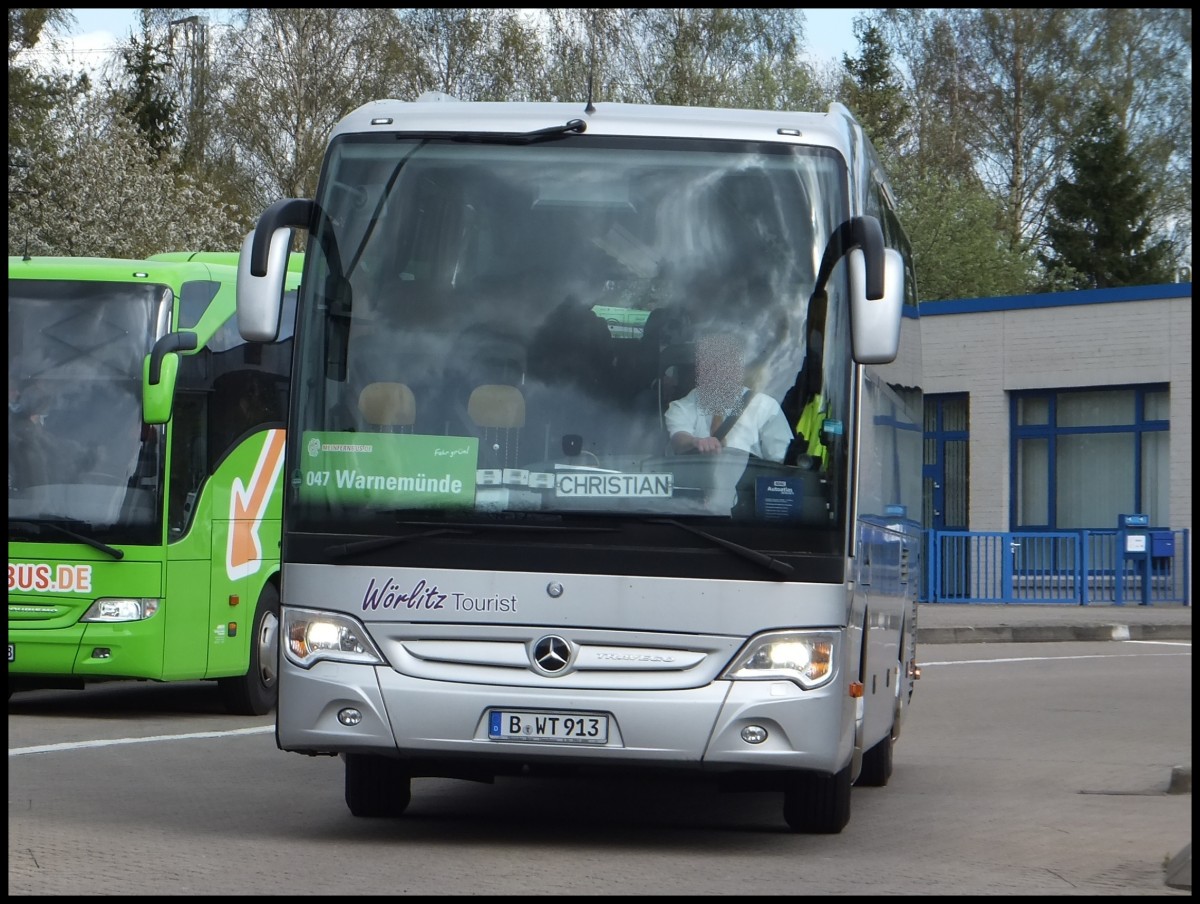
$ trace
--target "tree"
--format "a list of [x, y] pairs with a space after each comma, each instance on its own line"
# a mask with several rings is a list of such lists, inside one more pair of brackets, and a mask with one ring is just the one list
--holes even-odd
[[14, 108], [25, 110], [47, 103], [47, 94], [53, 92], [54, 79], [32, 67], [24, 58], [39, 42], [46, 33], [69, 24], [73, 18], [67, 9], [37, 9], [9, 8], [8, 13], [8, 60], [10, 119]]
[[811, 75], [798, 56], [803, 34], [802, 12], [794, 9], [566, 9], [547, 10], [548, 69], [545, 81], [553, 95], [562, 100], [586, 99], [589, 84], [595, 101], [726, 107], [752, 106], [773, 109], [794, 109], [804, 106], [814, 96]]
[[958, 34], [941, 10], [894, 8], [880, 11], [871, 23], [882, 32], [884, 42], [893, 52], [897, 61], [894, 67], [903, 87], [909, 120], [904, 130], [906, 141], [901, 150], [905, 157], [916, 162], [918, 169], [930, 169], [942, 174], [953, 174], [962, 179], [978, 179], [969, 145], [973, 143], [971, 111], [974, 101], [968, 64], [960, 50]]
[[209, 140], [227, 167], [235, 167], [249, 189], [244, 201], [251, 210], [261, 210], [280, 197], [312, 197], [325, 148], [334, 126], [342, 117], [366, 102], [389, 97], [415, 100], [414, 50], [393, 9], [290, 8], [248, 8], [240, 26], [227, 29], [219, 42], [211, 71], [214, 113]]
[[8, 139], [10, 196], [14, 190], [20, 191], [24, 172], [42, 155], [52, 150], [53, 144], [47, 141], [49, 131], [46, 126], [56, 106], [86, 91], [90, 86], [87, 78], [43, 71], [28, 60], [28, 54], [46, 34], [56, 28], [66, 26], [72, 18], [66, 9], [10, 9], [8, 13]]
[[[1190, 9], [1085, 9], [992, 10], [958, 9], [890, 9], [876, 12], [888, 43], [900, 55], [907, 98], [915, 111], [907, 153], [916, 155], [920, 165], [896, 179], [898, 195], [918, 189], [927, 204], [939, 196], [937, 174], [957, 173], [965, 189], [977, 178], [986, 193], [1004, 205], [996, 227], [1005, 237], [1010, 258], [1031, 261], [1029, 288], [1052, 285], [1038, 261], [1054, 256], [1046, 237], [1051, 188], [1068, 167], [1067, 154], [1093, 99], [1107, 97], [1114, 102], [1129, 135], [1131, 153], [1141, 161], [1154, 210], [1150, 220], [1157, 236], [1171, 240], [1176, 264], [1190, 261], [1191, 223], [1191, 158]], [[1060, 287], [1067, 274], [1064, 264], [1052, 277]], [[924, 210], [920, 217], [932, 225], [937, 212]], [[920, 181], [934, 177], [934, 185], [922, 189]]]
[[977, 179], [928, 167], [917, 167], [915, 159], [900, 163], [892, 173], [898, 199], [899, 212], [912, 246], [920, 301], [1015, 295], [1027, 293], [1036, 262], [1030, 255], [1012, 250], [999, 226], [1003, 217], [1003, 204], [984, 189]]
[[1079, 47], [1072, 30], [1084, 10], [1064, 8], [1007, 9], [950, 9], [950, 20], [962, 38], [961, 51], [973, 75], [970, 144], [976, 167], [988, 189], [1005, 202], [1005, 236], [1013, 252], [1043, 244], [1046, 195], [1062, 165], [1072, 128], [1073, 114], [1085, 93], [1077, 69]]
[[543, 67], [542, 48], [535, 22], [515, 9], [485, 8], [465, 8], [449, 9], [415, 8], [396, 11], [409, 36], [410, 46], [417, 49], [416, 81], [407, 87], [409, 91], [437, 91], [465, 100], [497, 101], [527, 99]]
[[[281, 196], [311, 196], [330, 131], [341, 117], [367, 101], [388, 97], [414, 100], [422, 91], [439, 90], [467, 99], [514, 100], [617, 101], [782, 109], [824, 110], [830, 100], [842, 100], [863, 120], [885, 158], [921, 268], [921, 293], [924, 298], [1003, 294], [1038, 273], [1040, 259], [1060, 258], [1053, 279], [1063, 280], [1070, 270], [1045, 237], [1051, 189], [1068, 170], [1067, 152], [1093, 99], [1113, 102], [1149, 199], [1147, 247], [1168, 238], [1175, 267], [1191, 264], [1191, 12], [1187, 9], [876, 9], [855, 25], [862, 51], [835, 69], [817, 69], [803, 60], [804, 13], [793, 9], [245, 9], [213, 29], [190, 9], [143, 9], [144, 31], [117, 90], [150, 135], [172, 133], [172, 168], [152, 166], [167, 184], [151, 196], [172, 197], [175, 179], [184, 172], [225, 210], [250, 217]], [[31, 195], [58, 189], [42, 170], [50, 163], [65, 177], [121, 178], [121, 168], [66, 166], [76, 139], [63, 130], [78, 91], [93, 91], [101, 101], [114, 86], [91, 87], [85, 77], [45, 73], [28, 61], [39, 37], [70, 21], [68, 9], [9, 10], [9, 99], [10, 213], [28, 233]], [[173, 117], [159, 101], [159, 93], [177, 107]], [[975, 261], [957, 259], [958, 249], [971, 249]]]
[[[1005, 203], [985, 188], [974, 169], [964, 140], [962, 72], [954, 65], [954, 38], [943, 19], [926, 17], [923, 10], [893, 11], [876, 20], [855, 21], [855, 33], [864, 49], [860, 58], [843, 57], [843, 92], [871, 136], [888, 168], [904, 227], [912, 245], [920, 300], [930, 300], [1015, 294], [1026, 291], [1036, 260], [1022, 249], [1011, 247], [1004, 229]], [[903, 70], [890, 63], [892, 45], [909, 53]], [[920, 33], [920, 51], [902, 39]], [[913, 80], [907, 89], [902, 81], [906, 72]], [[923, 48], [940, 47], [938, 54], [928, 54]]]
[[1089, 65], [1080, 72], [1092, 96], [1108, 99], [1128, 137], [1130, 153], [1140, 162], [1143, 178], [1151, 196], [1151, 218], [1156, 234], [1169, 240], [1173, 267], [1190, 263], [1192, 235], [1191, 165], [1192, 161], [1191, 10], [1187, 8], [1106, 8], [1089, 10], [1080, 42]]
[[531, 99], [569, 102], [614, 101], [619, 99], [619, 86], [615, 76], [618, 66], [615, 61], [619, 52], [625, 11], [617, 9], [581, 8], [552, 8], [544, 10], [542, 39], [546, 46], [545, 67], [540, 79], [542, 89], [532, 94]]
[[1060, 178], [1052, 191], [1047, 233], [1052, 253], [1041, 256], [1051, 280], [1069, 270], [1068, 282], [1075, 288], [1099, 288], [1169, 282], [1172, 275], [1169, 260], [1169, 246], [1165, 238], [1147, 245], [1152, 233], [1149, 211], [1153, 200], [1146, 188], [1138, 161], [1129, 153], [1128, 138], [1111, 103], [1102, 99], [1093, 103], [1083, 132], [1071, 148], [1067, 158], [1073, 175]]
[[125, 90], [124, 112], [137, 127], [151, 147], [161, 156], [176, 143], [178, 107], [168, 88], [168, 78], [172, 65], [166, 46], [154, 41], [147, 16], [142, 13], [142, 37], [130, 36], [120, 51], [130, 86]]
[[842, 86], [846, 105], [854, 112], [886, 163], [898, 157], [910, 121], [911, 109], [903, 94], [902, 86], [892, 62], [891, 52], [884, 38], [881, 28], [862, 16], [854, 21], [854, 33], [861, 46], [861, 55], [855, 58], [843, 53], [842, 65], [847, 73]]
[[158, 155], [124, 113], [100, 96], [90, 96], [73, 105], [59, 108], [53, 138], [57, 150], [28, 171], [21, 194], [10, 194], [8, 225], [8, 254], [141, 257], [169, 250], [236, 249], [249, 224], [237, 222], [234, 211], [218, 201], [215, 189], [180, 171], [178, 156], [172, 149]]

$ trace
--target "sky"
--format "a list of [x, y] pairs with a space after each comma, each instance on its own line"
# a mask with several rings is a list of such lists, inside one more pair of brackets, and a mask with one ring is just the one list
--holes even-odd
[[[75, 16], [76, 23], [69, 33], [69, 42], [75, 63], [71, 68], [98, 68], [110, 59], [112, 51], [127, 37], [138, 29], [138, 8], [108, 9], [87, 9], [77, 8], [68, 10]], [[809, 59], [815, 62], [840, 62], [844, 53], [856, 54], [858, 49], [853, 33], [853, 19], [865, 9], [816, 8], [803, 10], [806, 20], [806, 45]], [[208, 14], [211, 21], [217, 21], [223, 9], [198, 10], [202, 14]]]

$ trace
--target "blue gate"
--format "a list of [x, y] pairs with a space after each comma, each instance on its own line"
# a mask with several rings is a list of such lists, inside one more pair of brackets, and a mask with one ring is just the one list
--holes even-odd
[[932, 600], [936, 602], [1023, 603], [1082, 603], [1080, 535], [1074, 532], [1049, 533], [944, 531], [933, 533], [934, 540], [931, 544]]
[[1119, 530], [1081, 530], [1049, 532], [1003, 532], [927, 531], [925, 602], [966, 603], [1096, 604], [1113, 605], [1189, 604], [1188, 531], [1157, 531], [1164, 536], [1140, 553], [1128, 553], [1125, 533]]

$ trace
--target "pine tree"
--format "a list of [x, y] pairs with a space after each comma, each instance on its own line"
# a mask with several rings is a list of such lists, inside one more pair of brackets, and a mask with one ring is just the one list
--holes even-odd
[[1153, 203], [1138, 161], [1130, 152], [1128, 138], [1109, 102], [1099, 101], [1092, 106], [1081, 133], [1069, 150], [1068, 161], [1072, 175], [1058, 180], [1051, 193], [1047, 235], [1053, 254], [1041, 256], [1053, 287], [1095, 288], [1162, 283], [1171, 281], [1168, 243], [1164, 240], [1147, 245], [1153, 231], [1149, 212]]
[[131, 35], [121, 51], [128, 86], [124, 91], [124, 112], [137, 127], [156, 154], [161, 157], [176, 144], [178, 105], [171, 95], [168, 80], [173, 62], [167, 48], [153, 39], [148, 21], [143, 13], [141, 38]]
[[843, 91], [847, 105], [863, 125], [875, 146], [886, 160], [894, 159], [903, 136], [903, 130], [912, 112], [904, 97], [904, 92], [892, 60], [892, 54], [880, 28], [868, 20], [860, 17], [854, 22], [854, 31], [861, 47], [861, 55], [855, 59], [844, 53], [842, 63], [847, 74], [843, 81]]

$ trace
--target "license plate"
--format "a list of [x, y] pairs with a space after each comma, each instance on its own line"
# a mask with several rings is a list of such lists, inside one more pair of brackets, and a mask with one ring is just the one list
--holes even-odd
[[539, 741], [594, 744], [607, 744], [609, 721], [607, 715], [587, 713], [493, 710], [489, 714], [489, 738], [496, 740], [519, 741]]

